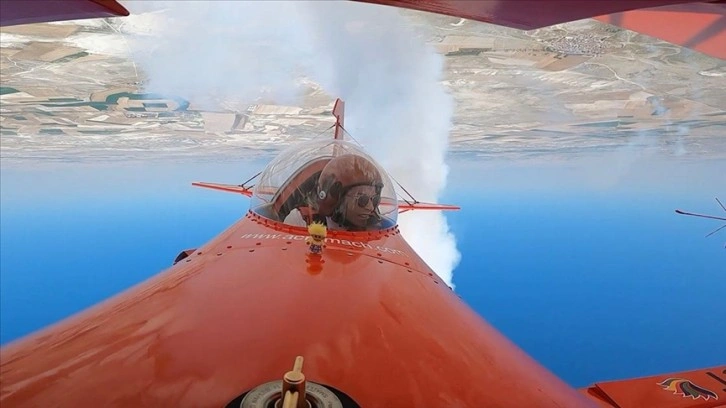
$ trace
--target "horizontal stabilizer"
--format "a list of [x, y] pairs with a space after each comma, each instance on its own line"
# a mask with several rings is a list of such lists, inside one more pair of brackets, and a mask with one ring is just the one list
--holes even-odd
[[[450, 210], [460, 210], [459, 206], [443, 204], [416, 202], [410, 202], [399, 200], [397, 204], [399, 209], [399, 213], [414, 210], [437, 210], [441, 211]], [[250, 197], [253, 195], [252, 186], [248, 187], [241, 185], [234, 185], [217, 183], [203, 182], [193, 182], [192, 185], [194, 186], [241, 194]], [[274, 194], [274, 190], [270, 192]]]
[[442, 211], [447, 210], [460, 210], [459, 206], [444, 204], [413, 202], [399, 201], [398, 203], [399, 213], [414, 210], [438, 210]]
[[246, 196], [251, 197], [253, 193], [251, 187], [247, 187], [240, 185], [235, 185], [215, 183], [203, 182], [193, 182], [192, 185], [194, 186], [212, 189], [229, 192], [238, 193]]
[[726, 407], [726, 366], [719, 366], [710, 368], [638, 378], [595, 383], [591, 386], [580, 390], [584, 394], [604, 407], [631, 408], [709, 408]]

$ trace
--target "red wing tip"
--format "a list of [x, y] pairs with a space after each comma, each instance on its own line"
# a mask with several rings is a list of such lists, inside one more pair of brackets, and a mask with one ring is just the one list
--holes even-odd
[[200, 182], [192, 182], [192, 186], [196, 186], [200, 187], [207, 188], [229, 192], [239, 193], [249, 197], [252, 195], [252, 191], [249, 188], [237, 185], [222, 184], [218, 183]]
[[104, 7], [110, 11], [117, 16], [123, 16], [121, 17], [129, 16], [130, 12], [121, 4], [115, 0], [91, 0], [91, 1]]

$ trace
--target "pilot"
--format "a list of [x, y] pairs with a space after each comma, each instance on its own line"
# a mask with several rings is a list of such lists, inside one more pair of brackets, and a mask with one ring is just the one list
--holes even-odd
[[383, 186], [382, 177], [376, 166], [364, 157], [352, 154], [347, 154], [333, 158], [325, 167], [320, 174], [316, 187], [316, 193], [311, 206], [294, 209], [285, 219], [284, 223], [303, 227], [314, 221], [325, 222], [329, 230], [337, 230], [362, 231], [380, 229], [381, 218], [378, 206], [380, 202], [380, 196]]

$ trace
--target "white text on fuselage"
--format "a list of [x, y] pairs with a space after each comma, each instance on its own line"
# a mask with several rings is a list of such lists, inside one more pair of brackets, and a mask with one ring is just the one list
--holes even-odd
[[[329, 245], [339, 245], [356, 248], [376, 250], [385, 253], [401, 255], [406, 256], [404, 252], [396, 249], [380, 246], [370, 244], [366, 242], [346, 240], [335, 238], [325, 238], [325, 243]], [[240, 237], [243, 239], [269, 239], [293, 241], [293, 240], [300, 241], [305, 241], [306, 236], [302, 235], [278, 234], [245, 234]]]

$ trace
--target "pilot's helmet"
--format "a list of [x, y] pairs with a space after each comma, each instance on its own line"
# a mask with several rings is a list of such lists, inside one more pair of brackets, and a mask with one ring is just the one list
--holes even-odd
[[382, 177], [375, 164], [361, 156], [353, 154], [346, 154], [334, 158], [326, 165], [322, 171], [318, 180], [318, 214], [325, 216], [330, 216], [339, 204], [340, 200], [347, 192], [350, 188], [361, 185], [371, 185], [376, 187], [376, 193], [379, 194], [383, 187]]

